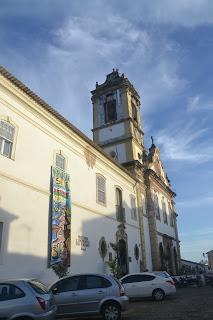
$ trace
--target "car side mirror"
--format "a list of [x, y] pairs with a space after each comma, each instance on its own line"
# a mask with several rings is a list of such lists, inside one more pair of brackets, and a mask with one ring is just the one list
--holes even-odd
[[55, 295], [59, 293], [58, 288], [56, 287], [52, 289], [52, 293]]

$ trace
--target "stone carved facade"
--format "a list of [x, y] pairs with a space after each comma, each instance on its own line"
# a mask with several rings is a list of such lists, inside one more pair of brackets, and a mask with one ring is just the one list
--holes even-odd
[[[93, 112], [94, 114], [93, 135], [94, 141], [102, 147], [108, 154], [112, 154], [112, 151], [116, 152], [116, 160], [122, 165], [137, 179], [136, 187], [138, 213], [140, 228], [141, 241], [140, 246], [142, 259], [141, 264], [141, 269], [144, 270], [148, 268], [159, 271], [162, 267], [162, 254], [165, 261], [164, 266], [169, 272], [174, 274], [178, 272], [180, 267], [180, 251], [176, 219], [177, 215], [175, 211], [174, 201], [175, 193], [172, 191], [170, 182], [164, 169], [163, 164], [160, 158], [160, 152], [159, 147], [155, 146], [153, 138], [148, 154], [144, 146], [142, 125], [140, 109], [140, 99], [139, 95], [129, 80], [122, 75], [120, 76], [118, 70], [113, 70], [113, 72], [106, 76], [106, 80], [102, 85], [96, 84], [96, 89], [92, 91]], [[108, 108], [116, 108], [117, 112], [116, 117], [107, 122], [107, 116]], [[107, 105], [107, 97], [110, 95], [114, 96], [117, 91], [119, 94], [119, 104], [117, 96], [114, 98], [114, 106]], [[158, 218], [156, 214], [156, 205], [154, 202], [154, 196], [157, 197], [158, 213]], [[149, 254], [149, 247], [151, 251], [151, 259], [148, 258]], [[176, 261], [174, 256], [176, 251]], [[100, 111], [102, 115], [100, 120]]]

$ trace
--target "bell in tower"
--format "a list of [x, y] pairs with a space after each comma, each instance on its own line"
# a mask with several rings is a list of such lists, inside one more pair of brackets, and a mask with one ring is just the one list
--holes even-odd
[[96, 83], [96, 89], [92, 91], [93, 115], [93, 140], [106, 151], [105, 152], [115, 159], [121, 164], [127, 165], [134, 161], [142, 162], [144, 146], [143, 139], [143, 134], [141, 121], [140, 102], [140, 98], [137, 92], [131, 83], [123, 74], [121, 76], [116, 68], [111, 73], [107, 75], [104, 83], [100, 84]]

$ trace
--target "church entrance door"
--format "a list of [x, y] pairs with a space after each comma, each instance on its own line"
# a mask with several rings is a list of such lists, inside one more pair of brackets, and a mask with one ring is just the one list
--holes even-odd
[[126, 241], [124, 239], [120, 239], [118, 243], [118, 249], [119, 247], [118, 254], [118, 259], [122, 274], [122, 276], [128, 274], [128, 264], [127, 257], [128, 259], [127, 254], [127, 248]]

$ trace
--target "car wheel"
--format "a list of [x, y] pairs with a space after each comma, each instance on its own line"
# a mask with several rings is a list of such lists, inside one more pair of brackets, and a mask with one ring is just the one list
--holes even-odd
[[162, 301], [164, 299], [165, 295], [164, 291], [160, 289], [157, 289], [153, 291], [152, 296], [155, 301]]
[[121, 311], [120, 307], [117, 303], [113, 302], [108, 302], [110, 303], [106, 303], [103, 307], [102, 310], [103, 319], [106, 320], [120, 320], [121, 318]]

